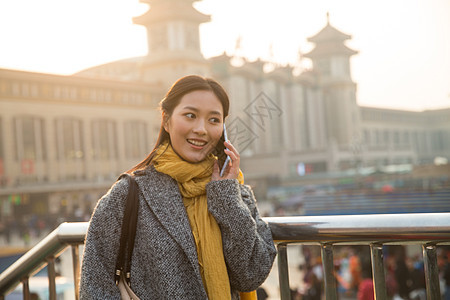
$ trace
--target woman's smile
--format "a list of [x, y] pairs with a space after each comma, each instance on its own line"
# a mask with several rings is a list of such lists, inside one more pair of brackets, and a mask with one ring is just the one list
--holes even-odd
[[202, 149], [207, 143], [208, 142], [200, 140], [194, 139], [188, 139], [187, 142], [200, 149]]

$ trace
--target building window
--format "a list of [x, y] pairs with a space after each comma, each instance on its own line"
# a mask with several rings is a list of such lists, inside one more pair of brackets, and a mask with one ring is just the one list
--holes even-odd
[[74, 160], [84, 158], [83, 134], [82, 121], [72, 118], [60, 118], [55, 121], [55, 127], [57, 146], [57, 156], [58, 160]]
[[385, 145], [389, 145], [390, 143], [389, 135], [389, 131], [388, 130], [384, 130], [383, 135], [383, 144]]
[[93, 153], [94, 159], [118, 159], [117, 132], [117, 127], [115, 122], [110, 120], [98, 120], [92, 122], [92, 142], [94, 150]]
[[381, 135], [379, 130], [375, 130], [375, 141], [378, 146], [381, 142]]
[[18, 82], [14, 82], [12, 85], [12, 94], [15, 96], [19, 96], [20, 94], [20, 87]]
[[61, 89], [61, 97], [64, 99], [69, 99], [69, 88], [67, 86], [63, 86]]
[[398, 131], [394, 131], [393, 140], [394, 145], [399, 145], [400, 143], [400, 133]]
[[73, 87], [72, 86], [69, 90], [69, 92], [70, 96], [69, 96], [71, 100], [77, 100], [77, 96], [78, 92], [77, 88]]
[[54, 98], [59, 99], [61, 96], [61, 87], [59, 86], [55, 86], [53, 92], [53, 94]]
[[30, 88], [31, 96], [33, 97], [38, 97], [39, 95], [39, 89], [37, 84], [35, 82], [33, 85], [32, 83]]
[[415, 132], [412, 132], [412, 144], [415, 150], [418, 151], [420, 150], [419, 139], [419, 133], [417, 131], [413, 131]]
[[27, 160], [28, 161], [39, 161], [46, 160], [46, 144], [44, 122], [42, 118], [31, 116], [21, 116], [14, 119], [14, 131], [16, 152], [16, 160], [21, 161]]
[[148, 138], [147, 123], [140, 121], [129, 121], [125, 123], [124, 133], [125, 147], [125, 153], [127, 158], [131, 158], [133, 159], [138, 158], [142, 158], [149, 152], [148, 145]]
[[408, 131], [404, 131], [403, 136], [403, 144], [408, 145], [410, 144], [410, 133]]
[[364, 132], [364, 141], [363, 139], [364, 144], [369, 145], [371, 145], [370, 134], [369, 130], [365, 129]]
[[29, 96], [29, 87], [28, 83], [23, 83], [21, 84], [22, 92], [22, 96], [27, 97]]
[[444, 144], [444, 132], [442, 131], [436, 131], [431, 133], [431, 146], [433, 151], [442, 151], [445, 149]]

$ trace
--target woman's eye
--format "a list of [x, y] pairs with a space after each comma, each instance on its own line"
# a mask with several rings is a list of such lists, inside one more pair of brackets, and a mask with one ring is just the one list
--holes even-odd
[[220, 119], [218, 118], [211, 118], [210, 121], [214, 123], [220, 123]]
[[196, 117], [195, 116], [193, 113], [188, 113], [186, 114], [185, 115], [185, 116], [192, 119]]

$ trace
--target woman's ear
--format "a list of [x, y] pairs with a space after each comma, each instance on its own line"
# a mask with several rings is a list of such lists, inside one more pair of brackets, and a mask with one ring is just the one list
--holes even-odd
[[168, 115], [165, 113], [163, 113], [162, 119], [163, 127], [168, 134], [169, 132], [169, 119], [170, 119]]

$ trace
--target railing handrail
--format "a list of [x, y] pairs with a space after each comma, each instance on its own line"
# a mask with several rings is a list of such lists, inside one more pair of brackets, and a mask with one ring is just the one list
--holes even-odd
[[[304, 216], [270, 217], [264, 218], [270, 225], [275, 242], [279, 244], [298, 243], [309, 243], [321, 245], [330, 244], [393, 244], [397, 243], [438, 244], [450, 244], [450, 213], [418, 213], [414, 214], [349, 215], [321, 216]], [[47, 264], [49, 258], [56, 258], [67, 246], [83, 244], [88, 226], [88, 222], [75, 222], [73, 223], [63, 223], [8, 268], [0, 274], [0, 297], [13, 289], [24, 279], [32, 275]]]
[[367, 245], [371, 243], [377, 242], [385, 244], [394, 244], [400, 242], [403, 244], [422, 244], [430, 242], [437, 244], [450, 244], [450, 213], [417, 213], [411, 214], [407, 214], [338, 215], [312, 216], [272, 217], [264, 218], [270, 225], [274, 239], [278, 243], [303, 243], [322, 244], [326, 242], [336, 244], [342, 243], [347, 245], [356, 244], [360, 244]]
[[58, 227], [10, 266], [5, 271], [0, 274], [0, 295], [6, 294], [20, 283], [23, 278], [33, 275], [46, 265], [48, 257], [56, 257], [65, 250], [64, 249], [70, 245], [79, 244], [83, 245], [88, 226], [88, 222], [78, 222], [70, 223], [66, 222], [59, 225]]

